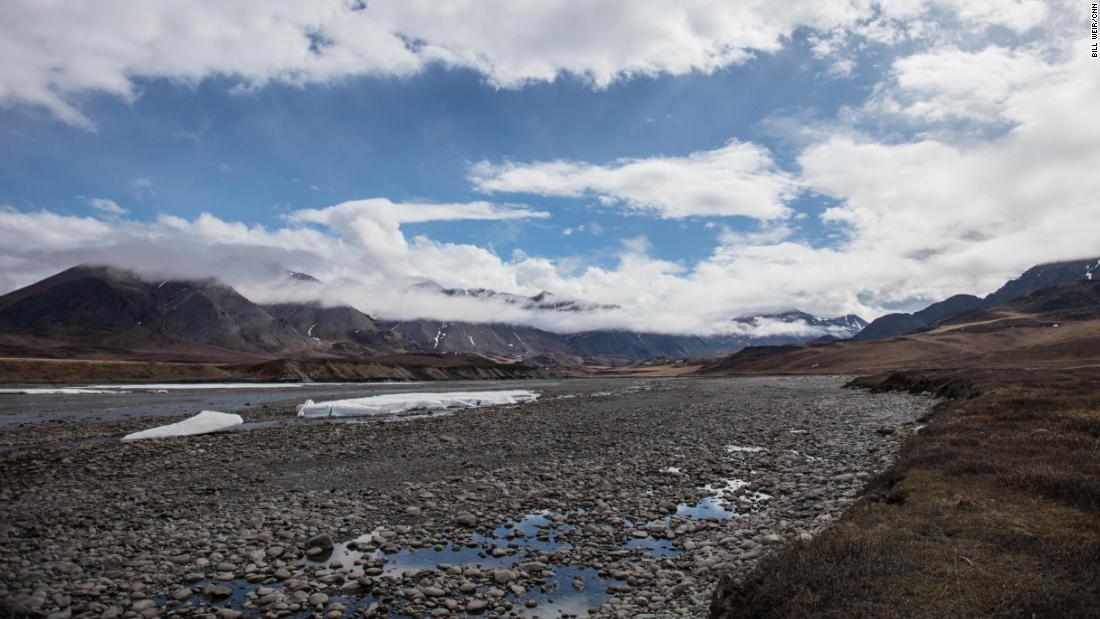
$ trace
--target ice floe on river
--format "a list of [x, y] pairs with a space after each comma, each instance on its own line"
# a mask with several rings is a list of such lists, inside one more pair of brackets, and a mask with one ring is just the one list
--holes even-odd
[[123, 441], [193, 435], [222, 431], [242, 424], [243, 420], [240, 415], [213, 411], [203, 411], [198, 414], [182, 421], [171, 424], [156, 427], [123, 436]]
[[538, 392], [527, 390], [502, 390], [492, 391], [397, 393], [360, 398], [318, 402], [309, 400], [298, 406], [298, 417], [334, 417], [369, 416], [395, 414], [413, 410], [435, 410], [465, 408], [519, 403], [533, 401], [539, 397]]

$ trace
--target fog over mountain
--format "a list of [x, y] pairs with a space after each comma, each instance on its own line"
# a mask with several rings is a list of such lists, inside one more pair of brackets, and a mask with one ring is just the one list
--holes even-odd
[[[308, 300], [259, 304], [215, 279], [178, 279], [152, 280], [126, 270], [82, 264], [0, 297], [0, 350], [17, 355], [33, 354], [61, 355], [79, 351], [85, 354], [114, 356], [179, 357], [210, 360], [295, 357], [357, 358], [398, 353], [462, 354], [508, 360], [533, 360], [545, 364], [613, 363], [731, 353], [750, 345], [797, 344], [822, 337], [849, 338], [867, 324], [855, 315], [826, 320], [798, 311], [741, 317], [719, 327], [721, 333], [705, 336], [605, 329], [570, 333], [557, 333], [487, 315], [472, 321], [444, 321], [416, 318], [381, 321], [349, 305], [328, 305], [308, 297], [308, 290], [320, 291], [323, 282], [303, 272], [280, 270], [282, 283], [291, 282]], [[444, 289], [430, 281], [410, 286], [412, 293], [445, 299], [457, 297], [486, 308], [521, 307], [532, 315], [593, 313], [619, 309], [564, 298], [544, 292], [531, 297], [482, 289]]]

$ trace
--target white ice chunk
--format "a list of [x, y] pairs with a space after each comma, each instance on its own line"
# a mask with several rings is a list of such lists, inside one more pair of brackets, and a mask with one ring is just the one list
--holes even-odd
[[204, 410], [198, 414], [182, 421], [126, 435], [122, 440], [127, 441], [154, 438], [195, 435], [226, 430], [243, 423], [242, 416], [235, 414]]
[[518, 403], [532, 401], [538, 398], [538, 392], [526, 390], [503, 390], [495, 391], [398, 393], [352, 399], [318, 402], [309, 400], [298, 406], [298, 417], [326, 417], [367, 416], [393, 414], [420, 409], [435, 410], [453, 408], [464, 408]]

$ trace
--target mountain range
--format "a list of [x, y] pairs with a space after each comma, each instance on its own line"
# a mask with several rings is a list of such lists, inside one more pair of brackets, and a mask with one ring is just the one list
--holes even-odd
[[1007, 282], [997, 290], [982, 298], [967, 294], [958, 294], [913, 313], [891, 313], [877, 318], [851, 339], [858, 341], [868, 341], [898, 336], [916, 332], [926, 329], [947, 317], [1000, 307], [1019, 298], [1048, 287], [1065, 285], [1084, 280], [1100, 279], [1100, 258], [1042, 264], [1029, 268], [1018, 277]]
[[[788, 373], [865, 374], [888, 373], [900, 368], [986, 371], [999, 368], [1025, 368], [1036, 371], [1053, 368], [1070, 368], [1091, 371], [1100, 366], [1100, 281], [1086, 278], [1059, 285], [1046, 286], [994, 306], [947, 316], [911, 334], [872, 341], [847, 340], [820, 345], [798, 346], [752, 347], [704, 364], [698, 371], [703, 374], [763, 374]], [[1017, 292], [1030, 287], [1013, 285]], [[1007, 294], [994, 299], [1004, 300]]]
[[[471, 354], [504, 361], [524, 360], [547, 365], [578, 365], [595, 362], [618, 363], [665, 358], [726, 354], [754, 345], [803, 343], [825, 335], [847, 339], [867, 324], [856, 315], [827, 319], [796, 311], [741, 317], [732, 321], [769, 335], [752, 336], [739, 334], [703, 336], [605, 330], [560, 334], [525, 325], [424, 320], [380, 321], [352, 307], [302, 303], [257, 304], [215, 279], [147, 281], [130, 272], [116, 268], [81, 265], [0, 297], [0, 353], [12, 356], [90, 356], [110, 358], [163, 358], [197, 360], [230, 360], [286, 358], [360, 358], [394, 353]], [[447, 289], [428, 281], [417, 285], [445, 296], [463, 296], [496, 300], [535, 311], [590, 312], [618, 309], [614, 306], [564, 298], [545, 291], [530, 297], [484, 289]], [[287, 277], [303, 282], [318, 281], [306, 273], [288, 272]], [[730, 328], [732, 334], [747, 330]]]
[[399, 335], [383, 329], [369, 316], [349, 307], [324, 307], [314, 304], [288, 304], [261, 306], [215, 280], [147, 282], [129, 272], [107, 267], [79, 266], [0, 297], [0, 350], [13, 354], [32, 352], [61, 355], [92, 353], [108, 355], [154, 355], [161, 353], [182, 358], [237, 358], [321, 354], [371, 355], [389, 352], [409, 345]]
[[[420, 319], [380, 321], [350, 306], [328, 306], [313, 302], [257, 304], [215, 279], [148, 281], [128, 271], [109, 267], [81, 265], [0, 297], [0, 354], [18, 357], [30, 356], [245, 361], [296, 358], [358, 359], [409, 353], [476, 356], [507, 363], [519, 361], [543, 366], [575, 366], [726, 355], [749, 347], [824, 344], [838, 340], [868, 341], [927, 331], [1005, 307], [1040, 290], [1100, 278], [1100, 258], [1037, 265], [983, 298], [962, 293], [910, 314], [887, 314], [868, 324], [855, 314], [827, 319], [796, 310], [734, 317], [722, 334], [706, 336], [639, 332], [609, 329], [563, 334], [524, 325], [499, 322], [461, 322]], [[601, 312], [618, 310], [616, 306], [571, 299], [548, 292], [527, 296], [481, 288], [444, 288], [430, 281], [415, 284], [424, 293], [501, 302], [537, 312]], [[308, 274], [288, 271], [286, 276], [300, 282], [320, 282]]]

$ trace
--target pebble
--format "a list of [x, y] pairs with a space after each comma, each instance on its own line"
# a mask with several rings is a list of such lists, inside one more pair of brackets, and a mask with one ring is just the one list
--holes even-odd
[[[21, 577], [0, 581], [0, 597], [21, 604], [37, 616], [145, 617], [166, 613], [182, 615], [342, 616], [347, 610], [331, 598], [376, 596], [360, 613], [391, 612], [415, 616], [478, 613], [504, 615], [540, 605], [528, 595], [555, 587], [546, 597], [566, 604], [577, 599], [600, 606], [599, 614], [618, 617], [703, 616], [718, 576], [750, 570], [766, 547], [811, 537], [840, 516], [867, 476], [888, 465], [900, 440], [932, 403], [928, 398], [840, 389], [838, 378], [768, 378], [665, 381], [597, 379], [616, 395], [555, 400], [552, 387], [537, 404], [395, 423], [304, 424], [127, 445], [109, 443], [0, 453], [0, 536], [10, 542], [0, 557], [0, 573]], [[142, 420], [41, 426], [35, 431], [59, 438], [97, 430], [115, 436], [148, 424]], [[223, 610], [204, 611], [189, 601], [197, 590], [206, 604], [224, 604], [242, 580], [256, 588]], [[707, 506], [702, 486], [722, 487], [729, 478], [748, 483]], [[410, 552], [445, 562], [396, 567]], [[275, 407], [246, 413], [292, 420], [293, 410]], [[765, 452], [729, 452], [727, 445], [764, 446]], [[439, 435], [456, 437], [442, 451]], [[696, 519], [685, 514], [693, 505], [702, 511]], [[660, 474], [667, 466], [681, 475]]]

